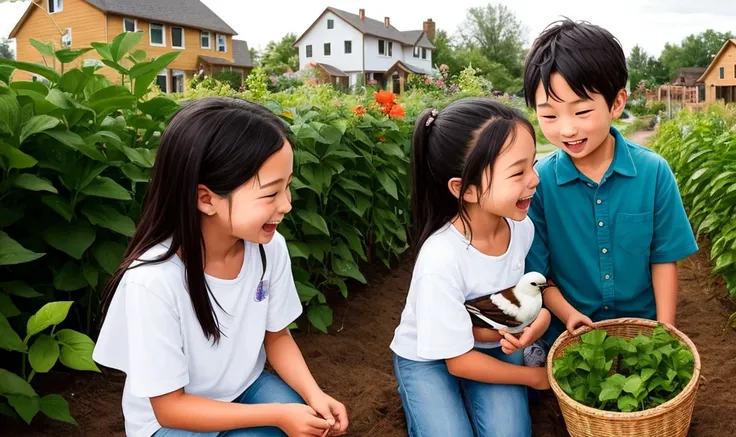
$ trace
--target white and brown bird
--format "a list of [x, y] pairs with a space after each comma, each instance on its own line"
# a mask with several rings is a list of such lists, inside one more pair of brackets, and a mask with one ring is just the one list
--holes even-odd
[[542, 294], [549, 285], [546, 278], [538, 272], [529, 272], [524, 275], [515, 286], [501, 291], [479, 297], [465, 302], [465, 307], [470, 314], [473, 325], [477, 327], [498, 330], [503, 329], [512, 334], [519, 333], [536, 319], [542, 307]]

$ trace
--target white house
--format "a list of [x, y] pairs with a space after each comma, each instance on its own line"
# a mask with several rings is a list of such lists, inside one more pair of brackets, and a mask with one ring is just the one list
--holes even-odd
[[357, 15], [328, 6], [313, 23], [296, 41], [294, 46], [298, 47], [300, 69], [304, 69], [308, 64], [314, 63], [328, 75], [332, 83], [344, 85], [362, 84], [361, 77], [366, 81], [374, 80], [383, 85], [389, 84], [395, 92], [402, 92], [404, 81], [409, 73], [429, 74], [433, 65], [432, 60], [432, 52], [435, 47], [431, 42], [435, 35], [435, 23], [430, 19], [424, 22], [422, 30], [400, 31], [391, 25], [389, 16], [382, 21], [375, 20], [365, 16], [365, 9], [360, 9]]

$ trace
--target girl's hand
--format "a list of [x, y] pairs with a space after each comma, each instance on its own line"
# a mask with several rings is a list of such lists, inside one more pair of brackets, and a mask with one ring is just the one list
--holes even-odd
[[326, 420], [330, 427], [322, 436], [331, 435], [337, 436], [345, 434], [349, 423], [346, 408], [343, 404], [321, 391], [307, 399], [308, 404], [320, 415]]
[[578, 311], [576, 311], [569, 316], [566, 322], [566, 328], [571, 335], [576, 329], [582, 325], [589, 326], [587, 327], [595, 328], [594, 322], [587, 316]]
[[312, 407], [301, 404], [283, 404], [283, 412], [277, 426], [289, 437], [298, 437], [325, 436], [331, 426], [326, 419], [320, 418], [317, 413]]
[[542, 336], [546, 331], [551, 321], [551, 316], [549, 312], [546, 308], [542, 308], [534, 322], [523, 329], [521, 336], [518, 338], [504, 330], [500, 331], [504, 338], [500, 341], [501, 345], [502, 351], [508, 355], [512, 354], [518, 350], [522, 350], [532, 344]]

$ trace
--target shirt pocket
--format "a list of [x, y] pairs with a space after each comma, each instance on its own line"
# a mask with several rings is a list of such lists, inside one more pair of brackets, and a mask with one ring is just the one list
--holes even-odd
[[630, 254], [635, 255], [644, 255], [649, 253], [653, 235], [653, 212], [646, 212], [636, 214], [622, 213], [616, 214], [615, 239], [619, 247]]

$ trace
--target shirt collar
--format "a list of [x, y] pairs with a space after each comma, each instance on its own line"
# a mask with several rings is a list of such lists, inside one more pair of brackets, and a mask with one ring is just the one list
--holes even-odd
[[[605, 174], [609, 175], [613, 171], [623, 176], [630, 177], [634, 177], [637, 173], [628, 142], [615, 127], [611, 126], [610, 131], [614, 138], [615, 142], [614, 155], [612, 165]], [[563, 185], [580, 178], [581, 174], [568, 154], [561, 151], [558, 152], [555, 167], [556, 179], [557, 185]]]

